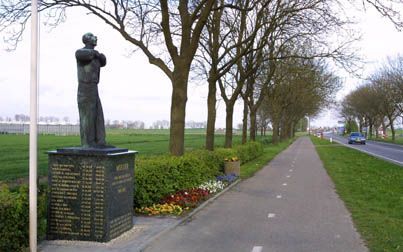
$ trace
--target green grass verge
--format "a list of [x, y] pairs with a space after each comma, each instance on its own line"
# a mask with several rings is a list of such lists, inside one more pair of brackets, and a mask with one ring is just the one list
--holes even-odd
[[262, 168], [278, 154], [289, 146], [295, 139], [289, 139], [291, 140], [284, 141], [279, 143], [275, 145], [270, 144], [265, 146], [263, 155], [262, 155], [256, 159], [242, 165], [241, 168], [240, 177], [243, 179], [249, 178], [249, 177], [253, 176], [256, 172]]
[[317, 138], [313, 137], [311, 139], [316, 146], [316, 149], [328, 173], [334, 182], [336, 187], [337, 192], [350, 211], [354, 222], [363, 239], [365, 240], [370, 251], [403, 251], [403, 167], [398, 166], [349, 148]]
[[[0, 147], [0, 181], [11, 181], [22, 178], [28, 177], [29, 155], [29, 135], [0, 135], [0, 142], [2, 143]], [[139, 151], [139, 156], [164, 154], [168, 152], [169, 138], [169, 134], [137, 134], [123, 131], [119, 134], [114, 132], [114, 133], [107, 135], [107, 141], [111, 144], [123, 148]], [[79, 136], [66, 136], [40, 135], [38, 138], [38, 172], [39, 176], [47, 176], [47, 151], [54, 150], [58, 148], [73, 146], [80, 146]], [[185, 134], [185, 151], [204, 147], [205, 142], [205, 136], [198, 134]], [[215, 139], [217, 146], [222, 146], [224, 143], [224, 135], [218, 135]], [[240, 136], [234, 136], [234, 145], [241, 142]]]
[[[139, 151], [139, 158], [146, 156], [164, 154], [168, 153], [169, 139], [169, 130], [144, 130], [110, 129], [107, 132], [107, 142], [118, 147]], [[0, 172], [0, 181], [11, 182], [18, 180], [26, 181], [29, 170], [29, 135], [11, 135], [0, 135]], [[80, 141], [79, 136], [66, 136], [44, 135], [38, 135], [38, 175], [42, 177], [47, 176], [47, 151], [54, 150], [58, 148], [74, 146], [80, 146]], [[203, 130], [199, 129], [188, 129], [185, 134], [185, 151], [202, 148], [205, 144], [205, 134], [202, 134]], [[215, 140], [216, 147], [222, 147], [224, 144], [225, 135], [216, 133]], [[233, 145], [241, 144], [241, 135], [233, 135]], [[270, 136], [266, 136], [264, 142], [270, 142]], [[261, 140], [262, 136], [257, 138]]]

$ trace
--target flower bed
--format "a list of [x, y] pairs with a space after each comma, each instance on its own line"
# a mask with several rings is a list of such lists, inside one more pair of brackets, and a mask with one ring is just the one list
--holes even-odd
[[185, 190], [180, 190], [173, 194], [168, 195], [162, 198], [159, 204], [154, 204], [150, 206], [146, 207], [137, 208], [135, 209], [137, 213], [150, 216], [169, 215], [181, 215], [184, 211], [195, 208], [210, 197], [215, 194], [219, 192], [232, 183], [239, 177], [234, 174], [228, 175], [221, 175], [217, 177], [215, 181], [214, 180], [210, 180], [202, 184], [196, 188], [193, 188]]
[[183, 211], [182, 207], [178, 205], [165, 203], [166, 204], [153, 204], [152, 206], [139, 208], [136, 209], [136, 212], [142, 214], [151, 216], [154, 215], [181, 215]]
[[226, 175], [221, 175], [217, 177], [217, 181], [221, 181], [227, 184], [231, 184], [233, 182], [237, 179], [238, 179], [238, 176], [233, 173]]
[[215, 181], [211, 180], [207, 182], [206, 182], [199, 186], [199, 188], [207, 191], [211, 194], [217, 193], [218, 192], [224, 189], [226, 185], [221, 181]]
[[194, 189], [185, 190], [181, 190], [175, 193], [176, 194], [169, 195], [162, 199], [160, 203], [165, 203], [178, 205], [184, 208], [189, 207], [189, 208], [193, 208], [197, 206], [200, 202], [206, 200], [210, 194], [208, 190], [204, 189], [196, 188], [192, 188]]

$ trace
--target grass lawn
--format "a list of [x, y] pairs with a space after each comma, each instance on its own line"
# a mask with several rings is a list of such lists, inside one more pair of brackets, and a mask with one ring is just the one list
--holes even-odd
[[398, 166], [349, 148], [317, 138], [311, 137], [328, 173], [335, 184], [337, 192], [351, 213], [354, 222], [363, 239], [365, 240], [370, 251], [403, 251], [403, 167]]
[[[29, 169], [29, 162], [28, 158], [29, 154], [29, 135], [0, 135], [0, 181], [14, 181], [17, 179], [23, 179], [28, 177]], [[139, 156], [161, 154], [168, 152], [169, 134], [168, 130], [115, 130], [107, 130], [107, 143], [120, 147], [139, 151]], [[79, 136], [68, 136], [38, 135], [38, 176], [47, 176], [47, 156], [46, 152], [58, 148], [74, 146], [80, 146], [80, 141]], [[205, 142], [205, 136], [202, 130], [186, 130], [185, 139], [185, 151], [204, 147]], [[216, 146], [222, 147], [224, 143], [224, 135], [218, 133], [215, 138]], [[233, 144], [239, 144], [241, 140], [241, 135], [234, 135]]]

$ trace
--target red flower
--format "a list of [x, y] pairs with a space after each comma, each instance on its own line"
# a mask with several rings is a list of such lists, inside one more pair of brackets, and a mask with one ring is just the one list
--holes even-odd
[[209, 193], [208, 191], [203, 189], [195, 188], [196, 189], [182, 190], [181, 190], [172, 195], [166, 197], [161, 200], [161, 203], [175, 204], [179, 205], [183, 207], [196, 207], [200, 202], [205, 200], [208, 197]]

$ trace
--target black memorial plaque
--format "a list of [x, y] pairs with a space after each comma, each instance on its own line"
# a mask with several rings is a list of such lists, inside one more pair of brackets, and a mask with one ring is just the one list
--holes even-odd
[[133, 209], [134, 163], [136, 152], [125, 149], [109, 148], [112, 150], [89, 150], [78, 148], [67, 148], [49, 152], [49, 185], [50, 191], [48, 199], [48, 221], [47, 238], [51, 240], [78, 240], [106, 242], [118, 236], [132, 227]]

